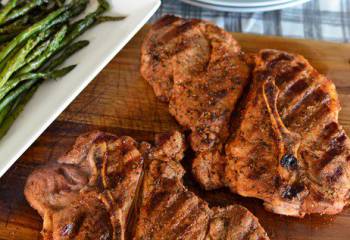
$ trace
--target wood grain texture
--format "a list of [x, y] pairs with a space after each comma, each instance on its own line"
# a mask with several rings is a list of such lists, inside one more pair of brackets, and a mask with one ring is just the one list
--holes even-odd
[[[78, 135], [90, 130], [97, 129], [105, 130], [120, 135], [129, 135], [138, 140], [152, 141], [155, 133], [167, 131], [179, 127], [167, 111], [167, 105], [157, 101], [152, 90], [139, 74], [139, 62], [140, 46], [147, 28], [145, 28], [123, 49], [95, 79], [26, 152], [17, 162], [0, 180], [0, 240], [9, 239], [23, 240], [40, 239], [41, 219], [34, 210], [29, 207], [23, 195], [23, 189], [26, 178], [34, 168], [47, 162], [55, 159], [70, 148], [74, 140]], [[345, 209], [341, 214], [335, 216], [309, 216], [303, 219], [279, 216], [265, 211], [260, 200], [243, 198], [230, 193], [226, 190], [207, 192], [201, 191], [188, 174], [185, 179], [186, 184], [212, 205], [226, 205], [236, 201], [247, 207], [258, 217], [272, 239], [277, 240], [350, 240], [350, 208]], [[331, 78], [336, 84], [342, 105], [340, 121], [350, 135], [350, 78], [350, 45], [261, 36], [238, 34], [233, 34], [247, 52], [254, 52], [262, 48], [274, 48], [302, 54], [322, 73]]]

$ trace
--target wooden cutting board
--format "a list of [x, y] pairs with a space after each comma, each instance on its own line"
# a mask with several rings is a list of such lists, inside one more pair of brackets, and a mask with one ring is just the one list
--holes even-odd
[[[35, 211], [29, 207], [23, 195], [23, 189], [26, 178], [33, 169], [51, 160], [55, 159], [70, 148], [77, 136], [87, 131], [96, 129], [105, 130], [120, 135], [129, 135], [138, 140], [152, 141], [155, 133], [163, 132], [179, 127], [167, 111], [167, 105], [159, 102], [155, 97], [152, 90], [139, 74], [140, 45], [147, 30], [146, 26], [109, 64], [66, 110], [59, 117], [0, 180], [0, 239], [14, 239], [19, 240], [40, 239], [41, 219]], [[185, 180], [186, 184], [212, 205], [224, 205], [235, 202], [241, 203], [247, 207], [258, 217], [272, 239], [281, 240], [350, 240], [350, 208], [346, 209], [340, 214], [336, 216], [310, 216], [300, 219], [276, 215], [265, 211], [260, 200], [243, 198], [230, 193], [226, 190], [208, 192], [200, 191], [189, 175]], [[350, 135], [350, 45], [291, 39], [241, 34], [234, 34], [246, 52], [254, 52], [262, 48], [274, 48], [302, 54], [322, 73], [328, 75], [336, 84], [343, 109], [340, 115], [340, 121]]]

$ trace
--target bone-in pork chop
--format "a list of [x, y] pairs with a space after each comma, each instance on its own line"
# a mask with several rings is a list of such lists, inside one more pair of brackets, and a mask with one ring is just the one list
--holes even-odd
[[[217, 208], [211, 209], [206, 202], [201, 199], [183, 185], [182, 178], [185, 172], [179, 161], [183, 158], [174, 156], [183, 156], [184, 146], [183, 138], [179, 133], [175, 132], [174, 134], [161, 137], [162, 141], [158, 142], [158, 146], [152, 149], [145, 161], [145, 168], [144, 179], [141, 187], [138, 205], [138, 215], [135, 227], [135, 233], [133, 239], [141, 240], [160, 239], [174, 240], [178, 239], [199, 240], [243, 240], [247, 239], [254, 240], [265, 240], [269, 239], [264, 230], [260, 225], [257, 219], [244, 207], [235, 204], [225, 208]], [[159, 154], [159, 152], [166, 153], [168, 154]]]
[[239, 46], [231, 34], [207, 22], [196, 20], [187, 20], [172, 16], [165, 16], [154, 24], [145, 39], [142, 47], [141, 64], [141, 74], [150, 84], [159, 98], [169, 101], [169, 110], [181, 125], [191, 130], [191, 147], [198, 152], [209, 150], [228, 136], [228, 123], [233, 109], [237, 100], [240, 96], [248, 79], [249, 70]]
[[71, 239], [92, 240], [100, 239], [102, 240], [125, 239], [125, 235], [128, 216], [134, 199], [143, 164], [142, 149], [131, 137], [117, 137], [113, 135], [100, 132], [93, 132], [82, 136], [77, 139], [73, 149], [59, 159], [57, 163], [49, 164], [33, 172], [28, 179], [25, 188], [25, 196], [32, 207], [36, 209], [43, 218], [43, 235], [45, 240]]
[[[165, 101], [169, 101], [169, 111], [183, 127], [191, 131], [190, 138], [191, 147], [196, 152], [197, 156], [194, 162], [194, 173], [200, 183], [207, 189], [221, 187], [221, 180], [217, 179], [216, 172], [211, 173], [206, 170], [206, 163], [209, 157], [217, 156], [222, 150], [223, 144], [229, 135], [229, 122], [231, 114], [247, 83], [249, 76], [249, 68], [244, 56], [238, 44], [231, 34], [207, 22], [193, 19], [188, 20], [172, 16], [165, 16], [154, 24], [147, 35], [142, 45], [141, 64], [141, 74], [153, 88], [156, 96]], [[220, 157], [213, 160], [220, 171], [222, 162]]]
[[182, 177], [185, 172], [179, 162], [184, 156], [185, 144], [183, 134], [176, 132], [157, 136], [155, 141], [157, 146], [152, 148], [150, 144], [146, 143], [139, 144], [129, 137], [117, 137], [113, 135], [100, 132], [94, 132], [78, 138], [72, 150], [62, 157], [55, 163], [49, 164], [33, 172], [28, 179], [25, 190], [26, 197], [29, 202], [40, 214], [44, 218], [43, 229], [44, 240], [106, 240], [129, 239], [236, 239], [268, 239], [267, 235], [255, 217], [246, 209], [237, 205], [211, 210], [207, 203], [185, 188], [182, 182]]
[[261, 50], [256, 58], [256, 66], [253, 74], [254, 80], [249, 92], [238, 131], [231, 141], [226, 145], [227, 162], [225, 180], [231, 190], [241, 195], [263, 199], [266, 208], [276, 213], [301, 217], [307, 214], [315, 213], [324, 214], [335, 214], [340, 212], [349, 201], [350, 185], [350, 142], [345, 132], [338, 122], [338, 115], [340, 108], [338, 98], [335, 87], [331, 80], [320, 74], [301, 56], [275, 50]]

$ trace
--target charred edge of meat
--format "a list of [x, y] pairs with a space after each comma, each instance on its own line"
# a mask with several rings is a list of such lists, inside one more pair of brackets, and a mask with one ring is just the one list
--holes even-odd
[[163, 17], [154, 24], [153, 27], [156, 30], [158, 30], [163, 27], [171, 24], [177, 21], [181, 20], [182, 19], [178, 17], [173, 15], [166, 15]]
[[60, 231], [60, 235], [64, 237], [68, 236], [71, 237], [75, 237], [78, 233], [86, 217], [87, 216], [83, 213], [84, 214], [79, 215], [75, 222], [69, 223], [63, 226], [63, 227]]
[[296, 170], [298, 167], [298, 162], [296, 157], [292, 154], [285, 154], [282, 158], [280, 162], [281, 166], [289, 170]]
[[282, 198], [286, 199], [291, 200], [294, 198], [301, 192], [305, 189], [304, 185], [296, 183], [297, 184], [289, 185], [287, 186], [282, 193]]

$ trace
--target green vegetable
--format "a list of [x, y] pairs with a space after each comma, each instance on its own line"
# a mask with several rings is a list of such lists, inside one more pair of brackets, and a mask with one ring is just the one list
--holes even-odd
[[1, 126], [1, 125], [10, 111], [11, 111], [12, 105], [13, 104], [10, 104], [4, 108], [0, 113], [0, 128]]
[[9, 41], [13, 39], [17, 34], [17, 32], [13, 32], [15, 33], [1, 34], [0, 37], [0, 43], [4, 43]]
[[39, 34], [38, 37], [28, 40], [26, 44], [7, 62], [4, 68], [0, 73], [0, 88], [2, 87], [11, 76], [11, 75], [25, 64], [25, 61], [26, 57], [37, 44], [48, 36], [51, 32], [50, 31], [46, 31]]
[[45, 73], [27, 73], [29, 74], [24, 74], [14, 78], [10, 80], [1, 88], [0, 89], [0, 100], [11, 90], [19, 84], [20, 82], [28, 80], [38, 79], [42, 78], [46, 76]]
[[27, 65], [28, 64], [41, 55], [48, 47], [51, 41], [50, 39], [49, 39], [45, 41], [35, 48], [29, 55], [25, 60], [25, 64], [23, 65]]
[[8, 113], [6, 117], [0, 126], [0, 139], [5, 135], [10, 128], [13, 123], [19, 115], [23, 110], [26, 104], [31, 98], [34, 94], [36, 90], [38, 87], [38, 85], [34, 85], [33, 87], [29, 89], [29, 90], [23, 97], [19, 97], [17, 101], [14, 104], [12, 108], [10, 113]]
[[[6, 97], [1, 100], [0, 105], [0, 112], [2, 111], [12, 102], [20, 95], [24, 92], [25, 92], [30, 88], [36, 83], [38, 83], [40, 79], [35, 79], [36, 78], [26, 81], [21, 85], [17, 87], [9, 93]], [[75, 68], [75, 65], [68, 67], [51, 73], [50, 77], [55, 78], [61, 77], [69, 72]]]
[[65, 75], [71, 71], [76, 67], [76, 65], [72, 65], [61, 69], [47, 72], [29, 73], [18, 76], [10, 80], [1, 88], [0, 89], [0, 100], [2, 100], [6, 95], [9, 92], [13, 89], [20, 83], [24, 81], [32, 80], [37, 79], [54, 79], [59, 78]]
[[25, 16], [21, 18], [20, 18], [12, 23], [5, 26], [1, 28], [0, 29], [0, 34], [7, 34], [15, 32], [18, 32], [23, 30], [29, 26], [25, 25], [28, 23], [29, 17], [30, 16]]
[[126, 18], [125, 16], [97, 16], [96, 18], [98, 23], [100, 23], [110, 21], [120, 21]]
[[37, 81], [36, 79], [32, 79], [32, 80], [27, 81], [23, 84], [19, 86], [8, 94], [0, 103], [0, 111], [2, 111], [18, 97], [23, 93], [32, 87]]
[[56, 70], [56, 68], [72, 55], [89, 44], [86, 40], [74, 42], [78, 37], [91, 27], [97, 24], [107, 21], [116, 21], [121, 20], [125, 17], [119, 17], [101, 16], [105, 11], [109, 9], [109, 4], [104, 0], [99, 0], [99, 6], [95, 11], [89, 14], [82, 19], [72, 23], [72, 19], [82, 13], [86, 8], [90, 0], [72, 0], [65, 5], [65, 0], [57, 0], [48, 2], [47, 0], [11, 0], [4, 6], [0, 5], [0, 138], [5, 135], [8, 130], [38, 87], [44, 80], [59, 78], [70, 72], [75, 66], [75, 65]]
[[1, 50], [0, 55], [0, 63], [4, 60], [7, 55], [20, 44], [29, 38], [34, 34], [44, 30], [49, 26], [50, 26], [51, 22], [55, 19], [62, 13], [67, 9], [65, 8], [61, 8], [57, 10], [48, 15], [46, 18], [36, 23], [32, 26], [28, 28], [15, 37], [12, 41], [7, 44], [5, 48]]
[[[63, 49], [71, 43], [78, 37], [82, 34], [90, 27], [96, 22], [98, 16], [108, 9], [109, 6], [107, 2], [100, 0], [100, 4], [96, 11], [87, 15], [86, 17], [72, 25], [69, 29], [69, 32], [63, 40], [60, 45], [56, 50], [56, 53]], [[56, 55], [52, 54], [51, 56], [52, 58]], [[81, 0], [79, 1], [83, 1], [85, 0]]]
[[7, 22], [15, 19], [19, 17], [24, 15], [30, 11], [34, 8], [39, 6], [45, 3], [45, 0], [32, 0], [32, 1], [27, 3], [22, 7], [18, 9], [13, 10], [5, 19], [4, 22]]
[[20, 70], [19, 74], [23, 74], [38, 69], [41, 65], [45, 63], [45, 62], [52, 54], [56, 52], [57, 49], [59, 49], [61, 43], [66, 34], [67, 30], [67, 26], [63, 26], [55, 35], [49, 45], [41, 55], [40, 55], [35, 59], [29, 63], [23, 68]]
[[70, 18], [75, 17], [82, 13], [86, 8], [89, 2], [89, 0], [76, 0], [71, 3], [72, 4], [72, 8], [70, 8]]
[[109, 5], [106, 1], [102, 0], [99, 0], [100, 5], [98, 7], [96, 11], [89, 14], [84, 18], [83, 19], [76, 22], [70, 27], [69, 32], [65, 38], [62, 44], [61, 48], [62, 48], [68, 45], [95, 23], [96, 23], [98, 17], [104, 12], [109, 9]]
[[18, 0], [10, 0], [5, 6], [5, 7], [0, 10], [0, 24], [3, 24], [6, 17], [10, 12], [13, 9], [17, 6]]
[[89, 41], [83, 40], [74, 43], [65, 48], [61, 54], [56, 58], [51, 61], [44, 69], [51, 70], [62, 64], [64, 61], [78, 51], [85, 47], [89, 44]]

